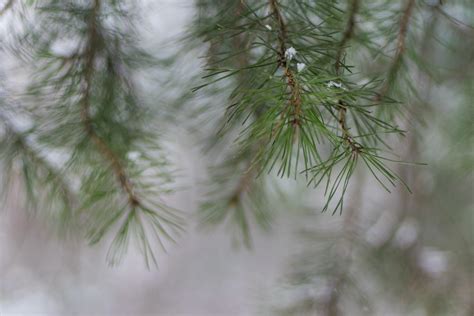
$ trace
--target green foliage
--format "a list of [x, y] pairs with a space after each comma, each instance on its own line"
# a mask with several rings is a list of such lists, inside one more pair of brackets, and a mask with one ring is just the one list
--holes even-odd
[[[196, 93], [215, 95], [215, 90], [228, 91], [225, 112], [217, 137], [225, 140], [226, 144], [233, 143], [230, 150], [234, 158], [227, 158], [222, 168], [228, 168], [232, 172], [243, 170], [246, 185], [251, 188], [247, 177], [254, 179], [272, 173], [285, 178], [304, 176], [310, 187], [325, 187], [326, 202], [322, 211], [342, 212], [346, 193], [352, 175], [359, 165], [364, 166], [387, 191], [402, 179], [387, 165], [399, 160], [386, 155], [385, 149], [391, 150], [387, 142], [391, 134], [401, 135], [405, 134], [398, 126], [396, 115], [380, 115], [381, 109], [399, 107], [392, 98], [380, 94], [395, 77], [394, 69], [387, 80], [381, 80], [375, 75], [369, 78], [362, 76], [359, 69], [347, 62], [345, 50], [351, 45], [350, 41], [355, 38], [367, 48], [381, 50], [376, 38], [363, 39], [354, 28], [354, 16], [361, 5], [355, 0], [346, 7], [333, 1], [223, 1], [218, 4], [203, 0], [198, 3], [200, 14], [194, 25], [196, 35], [204, 39], [208, 46], [203, 83], [193, 88]], [[205, 218], [212, 222], [233, 211], [238, 218], [243, 212], [240, 208], [233, 209], [233, 204], [221, 204], [216, 208], [211, 197], [203, 206]], [[248, 230], [248, 220], [235, 220], [245, 235]], [[251, 205], [246, 208], [248, 212], [261, 212], [261, 205]], [[257, 192], [259, 196], [266, 196], [264, 187]], [[246, 168], [238, 168], [245, 160]], [[221, 175], [221, 179], [235, 178]], [[400, 11], [393, 10], [399, 18]], [[208, 113], [215, 110], [208, 106]]]
[[[137, 238], [147, 264], [157, 262], [147, 235], [152, 234], [160, 246], [165, 247], [164, 239], [172, 241], [182, 229], [183, 219], [178, 211], [166, 205], [161, 196], [169, 192], [171, 179], [169, 166], [157, 141], [158, 132], [154, 126], [152, 111], [146, 107], [136, 80], [136, 73], [141, 68], [154, 66], [153, 58], [140, 48], [129, 9], [117, 1], [96, 1], [88, 2], [47, 0], [37, 1], [34, 6], [34, 21], [25, 20], [29, 27], [21, 39], [17, 52], [26, 51], [21, 57], [29, 64], [34, 63], [34, 75], [29, 90], [29, 96], [34, 99], [35, 105], [31, 112], [36, 124], [33, 134], [36, 146], [68, 152], [66, 162], [59, 166], [57, 174], [79, 183], [74, 193], [76, 205], [64, 205], [76, 218], [91, 244], [98, 243], [107, 233], [117, 231], [107, 258], [111, 264], [118, 263], [126, 249], [132, 231]], [[47, 158], [36, 159], [47, 171], [31, 166], [36, 161], [23, 159], [23, 169], [27, 191], [38, 190], [47, 179], [53, 177], [52, 185], [62, 186], [57, 182], [60, 178], [48, 167]], [[29, 157], [32, 153], [25, 139], [10, 142]]]
[[[194, 88], [188, 87], [177, 103], [197, 103], [205, 105], [189, 111], [189, 118], [205, 140], [204, 148], [211, 157], [206, 197], [201, 206], [202, 224], [216, 224], [229, 220], [239, 229], [244, 243], [249, 247], [252, 222], [266, 229], [270, 227], [276, 192], [272, 192], [273, 180], [269, 174], [282, 178], [303, 178], [309, 187], [322, 188], [327, 198], [321, 210], [341, 214], [351, 178], [359, 168], [364, 168], [387, 192], [403, 181], [391, 167], [403, 158], [392, 152], [391, 143], [406, 133], [398, 124], [414, 112], [407, 100], [422, 99], [413, 83], [421, 77], [439, 80], [442, 70], [437, 71], [423, 58], [428, 53], [425, 41], [420, 41], [421, 49], [409, 44], [423, 38], [432, 38], [442, 16], [461, 33], [467, 32], [465, 26], [442, 11], [441, 4], [410, 0], [396, 2], [383, 0], [370, 2], [350, 1], [275, 0], [259, 1], [226, 0], [222, 1], [198, 0], [196, 6], [198, 14], [184, 40], [184, 48], [205, 46], [204, 71]], [[137, 77], [141, 70], [154, 71], [159, 63], [139, 45], [141, 37], [136, 28], [137, 18], [127, 2], [101, 0], [83, 1], [44, 0], [22, 7], [24, 27], [12, 46], [12, 51], [34, 70], [27, 95], [22, 97], [34, 126], [26, 132], [17, 130], [14, 123], [2, 114], [4, 152], [2, 156], [5, 170], [12, 171], [17, 164], [24, 176], [24, 188], [31, 198], [40, 195], [43, 202], [34, 204], [42, 210], [50, 202], [63, 218], [76, 218], [91, 243], [98, 242], [111, 231], [117, 232], [108, 258], [115, 264], [126, 247], [132, 231], [148, 261], [156, 261], [145, 236], [152, 232], [158, 244], [165, 245], [162, 239], [173, 241], [181, 229], [183, 221], [179, 213], [164, 202], [161, 197], [169, 192], [172, 177], [166, 155], [160, 147], [161, 122], [171, 118], [146, 105], [143, 87]], [[49, 160], [47, 151], [65, 152], [63, 162], [56, 165]], [[457, 37], [446, 45], [450, 49], [459, 45]], [[17, 114], [2, 103], [2, 113]], [[173, 62], [173, 58], [168, 58], [160, 66]], [[412, 115], [421, 121], [423, 115]]]
[[[2, 113], [0, 123], [3, 133], [0, 143], [2, 150], [0, 157], [2, 168], [2, 196], [6, 205], [15, 201], [8, 199], [9, 195], [17, 195], [14, 191], [19, 182], [26, 196], [22, 203], [19, 205], [34, 212], [40, 210], [43, 212], [48, 211], [55, 224], [62, 233], [66, 233], [68, 229], [72, 228], [74, 215], [72, 211], [75, 203], [75, 196], [71, 191], [70, 184], [65, 178], [63, 172], [52, 164], [45, 156], [45, 154], [34, 140], [32, 130], [20, 130], [6, 114]], [[23, 176], [16, 181], [16, 175], [18, 171]]]

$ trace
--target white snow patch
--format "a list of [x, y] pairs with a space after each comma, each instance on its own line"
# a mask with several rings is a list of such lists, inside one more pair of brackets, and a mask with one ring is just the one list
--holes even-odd
[[291, 48], [286, 49], [285, 54], [285, 58], [290, 61], [291, 60], [296, 56], [297, 52], [295, 48], [293, 47], [289, 47]]
[[409, 219], [402, 223], [396, 232], [395, 236], [393, 241], [394, 245], [402, 249], [405, 249], [411, 246], [416, 240], [418, 236], [418, 226], [415, 220]]
[[135, 151], [132, 151], [127, 153], [127, 158], [132, 161], [136, 161], [139, 157], [140, 159], [141, 154], [139, 152]]
[[306, 67], [306, 64], [304, 63], [297, 63], [297, 71], [299, 72], [303, 71]]
[[425, 247], [421, 249], [421, 250], [418, 256], [418, 266], [426, 273], [432, 277], [438, 277], [447, 270], [448, 266], [448, 257], [446, 251], [442, 251], [436, 248], [432, 247]]
[[342, 88], [342, 83], [338, 82], [330, 81], [329, 82], [327, 85], [327, 87], [332, 88], [330, 87]]

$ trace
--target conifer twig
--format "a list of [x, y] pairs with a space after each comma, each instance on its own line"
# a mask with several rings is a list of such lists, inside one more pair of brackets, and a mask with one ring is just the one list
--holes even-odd
[[90, 102], [92, 81], [92, 77], [94, 69], [94, 65], [96, 54], [96, 49], [95, 45], [99, 35], [97, 28], [97, 18], [100, 7], [100, 0], [94, 0], [92, 10], [92, 14], [89, 21], [89, 44], [85, 56], [85, 72], [84, 77], [85, 87], [83, 92], [81, 116], [82, 121], [85, 127], [85, 130], [103, 157], [108, 161], [109, 161], [116, 176], [124, 192], [127, 194], [129, 203], [132, 208], [139, 206], [141, 204], [139, 199], [134, 191], [133, 186], [120, 160], [117, 156], [101, 137], [95, 131], [90, 114]]
[[342, 131], [342, 138], [351, 149], [352, 153], [356, 154], [360, 152], [362, 148], [360, 144], [356, 141], [355, 140], [351, 134], [347, 125], [347, 119], [346, 121], [347, 111], [347, 107], [343, 101], [339, 99], [338, 104], [338, 122], [340, 127]]
[[375, 98], [375, 101], [378, 102], [382, 100], [386, 95], [389, 89], [392, 82], [398, 71], [401, 60], [406, 49], [406, 38], [408, 31], [409, 23], [415, 4], [415, 0], [407, 0], [407, 3], [403, 11], [402, 16], [400, 20], [399, 30], [397, 38], [396, 50], [394, 55], [393, 60], [388, 72], [388, 77], [381, 89]]
[[[335, 65], [336, 75], [340, 75], [340, 69], [342, 65], [342, 59], [347, 42], [352, 38], [355, 30], [355, 17], [359, 9], [359, 0], [352, 0], [349, 11], [349, 16], [345, 30], [336, 55], [336, 60]], [[348, 129], [347, 124], [346, 116], [347, 112], [347, 108], [345, 104], [342, 100], [338, 100], [338, 122], [340, 127], [342, 131], [342, 137], [346, 143], [351, 149], [353, 153], [357, 153], [361, 150], [361, 146], [354, 140]]]
[[284, 73], [290, 93], [290, 104], [293, 108], [293, 119], [291, 123], [296, 127], [301, 125], [300, 117], [301, 115], [301, 106], [302, 104], [300, 87], [299, 86], [294, 73], [290, 68], [288, 64], [287, 59], [285, 55], [286, 51], [287, 31], [286, 23], [282, 14], [277, 0], [269, 0], [269, 4], [273, 15], [277, 22], [278, 26], [278, 38], [279, 44], [278, 59], [278, 63], [279, 67], [283, 68]]

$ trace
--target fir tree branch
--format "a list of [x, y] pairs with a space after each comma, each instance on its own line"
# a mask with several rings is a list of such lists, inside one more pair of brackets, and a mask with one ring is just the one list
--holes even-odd
[[398, 72], [401, 61], [404, 53], [406, 49], [406, 38], [408, 31], [410, 19], [412, 15], [415, 4], [415, 0], [407, 0], [407, 3], [402, 13], [402, 16], [400, 20], [398, 36], [397, 37], [396, 50], [394, 55], [393, 60], [389, 69], [387, 79], [375, 98], [375, 101], [378, 102], [382, 100], [386, 96], [393, 81]]
[[293, 118], [292, 123], [294, 127], [298, 127], [301, 123], [300, 119], [301, 113], [301, 106], [302, 102], [301, 97], [301, 90], [295, 76], [294, 72], [290, 68], [287, 62], [287, 59], [285, 55], [286, 51], [287, 33], [287, 28], [286, 23], [282, 14], [277, 0], [269, 0], [269, 3], [272, 14], [276, 21], [278, 25], [278, 39], [279, 43], [278, 60], [278, 65], [283, 69], [284, 73], [290, 93], [290, 104], [293, 108]]
[[112, 169], [116, 176], [124, 192], [127, 194], [129, 203], [132, 208], [139, 207], [141, 203], [134, 191], [132, 183], [126, 172], [125, 168], [118, 157], [102, 138], [95, 131], [90, 114], [90, 103], [92, 82], [92, 78], [94, 70], [94, 65], [96, 54], [96, 42], [99, 36], [96, 25], [99, 11], [100, 9], [100, 0], [94, 0], [92, 11], [89, 22], [88, 46], [85, 55], [86, 60], [85, 65], [84, 81], [85, 85], [81, 105], [82, 103], [81, 118], [86, 132], [99, 151], [106, 160], [110, 162]]

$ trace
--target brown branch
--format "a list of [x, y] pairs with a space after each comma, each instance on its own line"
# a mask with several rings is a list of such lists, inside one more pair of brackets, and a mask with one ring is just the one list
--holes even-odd
[[289, 104], [292, 106], [293, 110], [292, 114], [293, 118], [291, 123], [296, 127], [301, 125], [301, 106], [302, 104], [300, 87], [295, 77], [294, 72], [290, 68], [287, 62], [285, 54], [286, 50], [287, 32], [287, 27], [283, 16], [281, 13], [277, 0], [269, 0], [270, 9], [272, 13], [275, 18], [278, 25], [278, 39], [279, 43], [278, 60], [278, 66], [284, 69], [284, 75], [286, 79], [288, 87], [290, 91], [290, 100]]
[[133, 207], [139, 206], [141, 203], [134, 191], [133, 186], [119, 158], [102, 138], [95, 131], [90, 114], [90, 104], [92, 81], [96, 52], [96, 45], [100, 35], [99, 34], [97, 28], [97, 18], [100, 8], [100, 0], [95, 0], [93, 4], [92, 13], [89, 22], [89, 43], [85, 55], [85, 68], [84, 81], [85, 85], [81, 102], [82, 107], [81, 114], [81, 118], [86, 132], [101, 154], [106, 160], [110, 162], [112, 168], [124, 192], [127, 194], [129, 203]]
[[338, 103], [338, 122], [340, 127], [342, 131], [342, 138], [351, 149], [354, 154], [360, 153], [362, 149], [362, 147], [358, 142], [354, 140], [354, 138], [351, 134], [348, 127], [347, 126], [346, 113], [347, 115], [347, 107], [345, 103], [341, 100], [339, 100]]
[[[349, 16], [345, 30], [337, 52], [336, 57], [335, 67], [336, 75], [340, 75], [341, 68], [342, 64], [342, 59], [344, 52], [346, 44], [351, 40], [354, 34], [355, 28], [355, 17], [359, 9], [360, 4], [358, 0], [352, 0], [349, 10]], [[353, 153], [359, 153], [362, 148], [354, 139], [350, 133], [347, 124], [346, 115], [347, 117], [347, 107], [345, 103], [339, 99], [337, 109], [338, 107], [338, 122], [340, 127], [342, 131], [342, 137], [346, 144], [351, 148]]]
[[[301, 100], [299, 90], [293, 72], [289, 69], [285, 55], [286, 49], [287, 31], [287, 27], [276, 0], [269, 0], [269, 4], [277, 22], [279, 31], [278, 32], [279, 45], [278, 58], [278, 65], [284, 69], [284, 74], [287, 80], [291, 93], [290, 103], [294, 108], [294, 119], [292, 123], [295, 125], [300, 125], [299, 118], [301, 110]], [[243, 193], [249, 191], [255, 179], [253, 179], [258, 168], [255, 164], [256, 159], [255, 156], [258, 156], [259, 151], [266, 145], [262, 140], [258, 144], [251, 149], [250, 155], [254, 157], [250, 159], [248, 164], [240, 178], [236, 188], [229, 200], [229, 205], [235, 205], [239, 202]], [[242, 67], [248, 64], [248, 54], [241, 54], [237, 62]], [[232, 43], [237, 49], [245, 45], [245, 41], [242, 41], [240, 36], [236, 36], [234, 41]], [[241, 0], [237, 10], [237, 15], [241, 15], [244, 8], [244, 4]], [[272, 133], [273, 137], [276, 131], [283, 123], [283, 121], [279, 121]], [[257, 117], [261, 115], [256, 111], [255, 116]], [[240, 80], [247, 80], [243, 77], [240, 77]]]
[[388, 91], [392, 82], [398, 71], [401, 60], [406, 49], [406, 37], [408, 32], [409, 22], [412, 15], [415, 4], [415, 0], [407, 0], [407, 3], [402, 15], [400, 22], [399, 30], [397, 38], [396, 51], [391, 65], [388, 72], [388, 77], [375, 99], [376, 103], [380, 101], [384, 98]]

